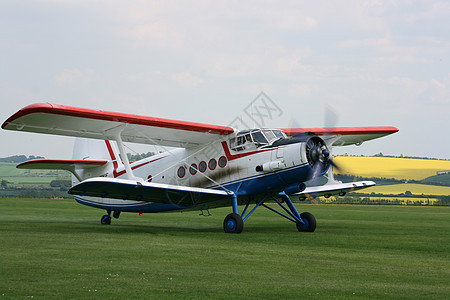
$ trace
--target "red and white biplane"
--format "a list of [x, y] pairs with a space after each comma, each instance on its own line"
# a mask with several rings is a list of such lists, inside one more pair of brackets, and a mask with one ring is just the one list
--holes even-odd
[[[258, 207], [264, 207], [295, 223], [298, 231], [313, 232], [316, 226], [316, 221], [313, 215], [307, 212], [299, 213], [291, 200], [292, 195], [304, 198], [308, 195], [344, 195], [349, 191], [376, 185], [371, 181], [341, 183], [333, 178], [333, 160], [330, 150], [331, 146], [340, 146], [357, 144], [397, 132], [396, 127], [383, 127], [259, 129], [238, 130], [228, 127], [87, 109], [39, 102], [23, 108], [6, 120], [2, 125], [2, 129], [77, 137], [74, 147], [73, 159], [67, 160], [37, 159], [20, 164], [17, 168], [36, 169], [61, 169], [70, 171], [73, 175], [73, 186], [69, 191], [78, 203], [106, 210], [107, 214], [101, 217], [101, 224], [111, 224], [111, 215], [117, 219], [121, 212], [152, 213], [179, 210], [192, 210], [207, 211], [213, 208], [231, 206], [233, 211], [224, 219], [223, 228], [226, 233], [242, 233], [244, 223]], [[132, 163], [128, 161], [123, 142], [147, 144], [174, 147], [167, 151]], [[328, 182], [324, 185], [306, 187], [305, 182], [327, 174]], [[277, 210], [265, 203], [273, 200], [282, 210]], [[238, 205], [245, 205], [240, 214]]]

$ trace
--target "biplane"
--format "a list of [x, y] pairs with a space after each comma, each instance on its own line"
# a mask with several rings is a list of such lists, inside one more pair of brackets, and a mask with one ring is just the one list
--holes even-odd
[[[11, 116], [2, 125], [2, 129], [76, 137], [72, 160], [38, 159], [25, 162], [16, 167], [27, 169], [63, 169], [71, 172], [73, 185], [69, 191], [78, 203], [105, 210], [106, 214], [101, 217], [101, 224], [110, 224], [112, 218], [119, 218], [121, 212], [154, 213], [184, 210], [196, 210], [209, 213], [209, 209], [221, 207], [231, 207], [231, 212], [224, 219], [223, 228], [226, 233], [242, 233], [245, 222], [260, 207], [266, 208], [294, 223], [300, 232], [313, 232], [316, 227], [315, 217], [309, 212], [299, 212], [291, 199], [296, 196], [300, 200], [310, 197], [338, 195], [343, 197], [347, 192], [375, 185], [373, 181], [362, 181], [343, 183], [334, 179], [333, 171], [334, 163], [330, 148], [338, 146], [356, 145], [397, 132], [395, 127], [277, 128], [256, 128], [239, 130], [229, 127], [96, 110], [46, 103], [36, 103], [23, 108]], [[163, 146], [168, 147], [166, 151], [135, 162], [130, 162], [125, 151], [124, 142]], [[325, 176], [327, 181], [324, 185], [304, 184]]]

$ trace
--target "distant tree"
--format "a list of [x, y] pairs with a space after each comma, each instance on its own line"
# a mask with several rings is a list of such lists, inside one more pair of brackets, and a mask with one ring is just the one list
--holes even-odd
[[4, 189], [8, 188], [7, 187], [8, 182], [7, 181], [2, 179], [1, 182], [1, 187]]
[[50, 182], [50, 186], [53, 187], [58, 187], [64, 189], [69, 189], [71, 186], [71, 181], [69, 180], [53, 180]]
[[12, 156], [3, 158], [0, 158], [0, 162], [20, 163], [30, 160], [35, 159], [41, 159], [45, 157], [31, 155], [28, 157], [24, 155], [16, 155]]
[[127, 154], [128, 160], [131, 161], [138, 161], [145, 158], [155, 155], [155, 153], [153, 152], [146, 152], [148, 153], [143, 153], [139, 154], [137, 153], [133, 155], [134, 154], [128, 153]]
[[405, 194], [407, 196], [412, 196], [412, 192], [410, 191], [406, 191]]

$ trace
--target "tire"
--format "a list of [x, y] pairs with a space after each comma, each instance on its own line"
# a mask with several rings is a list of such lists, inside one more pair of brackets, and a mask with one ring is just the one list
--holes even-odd
[[102, 216], [101, 220], [101, 224], [104, 225], [110, 225], [111, 223], [111, 216], [109, 215], [105, 215], [103, 216]]
[[241, 233], [243, 230], [243, 221], [240, 215], [239, 215], [235, 213], [228, 214], [225, 219], [223, 224], [224, 232], [226, 233]]
[[315, 216], [308, 212], [305, 212], [300, 214], [301, 219], [303, 220], [305, 224], [300, 224], [298, 223], [296, 224], [298, 231], [303, 232], [314, 232], [316, 228], [316, 221]]

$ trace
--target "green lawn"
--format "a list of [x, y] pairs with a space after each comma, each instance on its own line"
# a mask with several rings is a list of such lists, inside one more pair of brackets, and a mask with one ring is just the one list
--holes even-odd
[[99, 225], [102, 211], [82, 206], [71, 200], [25, 199], [0, 199], [0, 296], [7, 298], [136, 298], [254, 298], [307, 298], [328, 299], [332, 298], [371, 299], [384, 298], [447, 299], [450, 294], [450, 207], [359, 206], [355, 205], [301, 205], [302, 211], [309, 211], [316, 216], [318, 223], [315, 233], [298, 233], [294, 224], [260, 208], [245, 224], [244, 232], [240, 235], [224, 234], [222, 230], [223, 217], [232, 209], [211, 210], [212, 217], [200, 217], [197, 212], [144, 215], [124, 214], [110, 226]]

